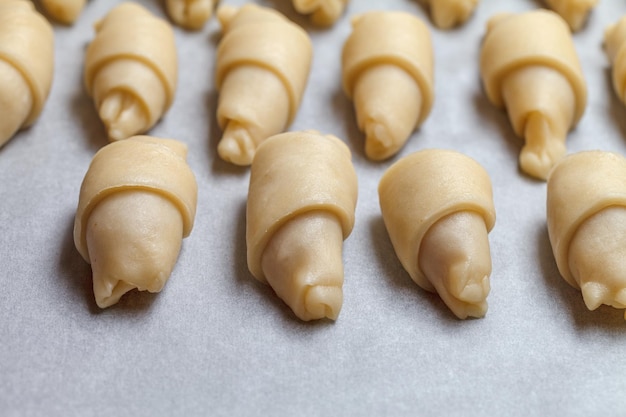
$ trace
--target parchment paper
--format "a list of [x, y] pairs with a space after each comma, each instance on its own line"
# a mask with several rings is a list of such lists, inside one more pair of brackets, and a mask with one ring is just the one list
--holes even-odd
[[[604, 306], [590, 313], [579, 294], [560, 277], [552, 255], [545, 224], [545, 184], [521, 174], [516, 163], [522, 142], [516, 138], [505, 114], [488, 103], [479, 81], [478, 58], [485, 22], [494, 12], [534, 10], [542, 3], [530, 0], [483, 0], [471, 20], [459, 29], [444, 32], [433, 27], [426, 10], [415, 0], [353, 0], [341, 20], [330, 29], [316, 29], [293, 11], [290, 0], [255, 0], [260, 4], [275, 7], [305, 27], [314, 41], [315, 56], [307, 90], [291, 130], [314, 129], [341, 137], [350, 147], [360, 183], [355, 229], [344, 245], [345, 272], [344, 303], [338, 322], [301, 323], [269, 287], [254, 280], [246, 267], [245, 208], [249, 170], [227, 164], [218, 158], [216, 148], [220, 133], [215, 117], [217, 95], [213, 81], [219, 27], [215, 18], [199, 33], [175, 29], [180, 65], [179, 86], [173, 107], [150, 134], [184, 140], [190, 148], [189, 162], [200, 184], [196, 226], [184, 245], [172, 276], [161, 294], [130, 292], [114, 307], [100, 311], [93, 298], [90, 268], [74, 248], [72, 226], [81, 182], [94, 153], [107, 143], [104, 129], [82, 83], [84, 48], [93, 37], [92, 24], [117, 3], [113, 0], [91, 0], [73, 27], [55, 25], [56, 59], [54, 86], [41, 118], [0, 150], [0, 416], [126, 416], [253, 416], [417, 416], [626, 416], [626, 327], [623, 312]], [[395, 160], [417, 150], [436, 147], [454, 149], [473, 157], [487, 169], [493, 181], [497, 220], [490, 237], [493, 265], [489, 310], [485, 319], [458, 321], [438, 297], [414, 285], [395, 256], [380, 215], [377, 192], [378, 179]], [[384, 162], [367, 161], [352, 107], [340, 87], [340, 52], [350, 30], [350, 16], [373, 9], [403, 10], [424, 18], [432, 29], [436, 63], [436, 99], [431, 115], [396, 157]], [[585, 115], [567, 141], [568, 152], [599, 148], [626, 153], [626, 109], [612, 92], [608, 62], [601, 45], [604, 27], [626, 13], [624, 1], [602, 0], [575, 41], [588, 84], [589, 98]], [[154, 13], [165, 16], [160, 0], [140, 0]], [[242, 0], [224, 0], [228, 4], [241, 5]]]

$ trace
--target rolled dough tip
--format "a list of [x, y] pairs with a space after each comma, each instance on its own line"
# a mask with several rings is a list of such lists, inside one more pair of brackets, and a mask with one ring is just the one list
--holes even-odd
[[582, 293], [585, 304], [589, 310], [593, 310], [597, 309], [601, 305], [602, 305], [608, 292], [608, 288], [604, 285], [600, 283], [594, 282], [588, 282], [583, 284], [581, 288]]
[[305, 309], [310, 320], [326, 318], [333, 320], [337, 320], [343, 301], [343, 294], [341, 288], [334, 286], [329, 286], [315, 285], [308, 288], [305, 297]]
[[375, 121], [366, 122], [365, 128], [366, 144], [366, 154], [371, 159], [382, 159], [387, 156], [393, 141], [390, 133], [386, 126]]
[[255, 151], [254, 143], [247, 130], [237, 123], [229, 122], [224, 132], [223, 136], [218, 145], [218, 153], [223, 160], [239, 165], [250, 165], [254, 157]]

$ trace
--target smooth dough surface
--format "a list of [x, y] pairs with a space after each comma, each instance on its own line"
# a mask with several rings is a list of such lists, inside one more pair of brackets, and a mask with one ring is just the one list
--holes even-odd
[[0, 146], [4, 145], [20, 128], [27, 127], [34, 123], [41, 113], [51, 88], [54, 70], [54, 37], [52, 28], [46, 19], [37, 12], [31, 2], [24, 0], [1, 0], [0, 5], [0, 116]]
[[184, 28], [191, 30], [200, 30], [212, 15], [214, 7], [217, 2], [216, 0], [166, 0], [166, 6], [168, 14], [174, 23]]
[[430, 34], [426, 25], [416, 17], [404, 12], [367, 12], [352, 19], [353, 31], [344, 44], [342, 55], [342, 81], [344, 91], [354, 102], [358, 126], [366, 135], [365, 153], [370, 159], [379, 160], [387, 158], [398, 152], [411, 134], [429, 115], [434, 99], [434, 61]]
[[261, 281], [269, 283], [276, 292], [292, 309], [302, 321], [326, 317], [336, 319], [341, 307], [343, 278], [342, 247], [343, 240], [349, 235], [354, 224], [357, 193], [357, 180], [348, 148], [334, 136], [324, 136], [316, 132], [290, 132], [271, 137], [261, 144], [251, 167], [247, 212], [246, 238], [248, 266], [252, 274]]
[[604, 303], [619, 308], [626, 308], [626, 276], [624, 272], [626, 265], [626, 166], [626, 159], [622, 156], [614, 153], [601, 151], [585, 151], [565, 157], [555, 168], [548, 179], [547, 200], [547, 223], [550, 240], [559, 271], [565, 280], [574, 287], [582, 290], [585, 302], [591, 310]]
[[448, 307], [460, 318], [485, 316], [487, 307], [485, 300], [490, 288], [488, 278], [491, 271], [491, 260], [487, 235], [495, 223], [495, 210], [493, 202], [491, 183], [487, 173], [477, 162], [457, 152], [437, 149], [430, 149], [414, 153], [397, 161], [385, 172], [378, 187], [380, 207], [385, 225], [396, 253], [404, 268], [419, 286], [429, 291], [438, 292]]
[[216, 85], [219, 90], [217, 121], [224, 132], [217, 149], [221, 159], [240, 165], [249, 165], [259, 144], [268, 137], [283, 132], [291, 123], [297, 112], [306, 86], [312, 58], [312, 44], [306, 32], [277, 11], [252, 4], [248, 4], [240, 8], [221, 6], [217, 12], [223, 34], [217, 53]]
[[95, 297], [98, 305], [104, 308], [116, 303], [123, 294], [134, 288], [156, 292], [160, 291], [170, 274], [178, 256], [182, 239], [190, 234], [194, 222], [197, 197], [197, 186], [194, 175], [185, 161], [187, 151], [186, 144], [173, 140], [139, 136], [105, 146], [94, 157], [82, 183], [74, 228], [74, 239], [76, 247], [84, 259], [92, 265]]
[[572, 31], [576, 31], [580, 30], [586, 21], [589, 13], [597, 4], [599, 0], [545, 0], [546, 4], [563, 18], [569, 25]]
[[515, 133], [525, 139], [525, 144], [520, 154], [520, 165], [523, 171], [532, 176], [545, 180], [551, 168], [566, 153], [565, 140], [569, 131], [581, 118], [585, 110], [587, 97], [586, 85], [569, 29], [563, 20], [556, 14], [547, 10], [539, 10], [513, 15], [496, 15], [487, 23], [487, 31], [481, 52], [480, 67], [483, 84], [488, 98], [494, 105], [506, 109]]
[[626, 103], [626, 15], [617, 22], [608, 26], [605, 31], [604, 40], [604, 46], [612, 66], [612, 77], [613, 87], [615, 92], [622, 102]]
[[178, 71], [177, 54], [173, 31], [169, 23], [153, 15], [144, 7], [134, 3], [121, 3], [109, 12], [104, 19], [96, 23], [96, 36], [87, 49], [85, 60], [85, 83], [88, 93], [93, 97], [100, 116], [104, 123], [111, 140], [120, 140], [149, 130], [163, 115], [172, 104], [176, 90]]
[[427, 0], [430, 6], [432, 19], [437, 26], [442, 29], [448, 29], [465, 22], [473, 13], [480, 0]]
[[73, 24], [82, 11], [86, 3], [86, 0], [41, 0], [41, 3], [48, 15], [49, 15], [55, 20], [64, 24]]
[[341, 16], [349, 0], [293, 0], [294, 7], [300, 14], [310, 15], [311, 21], [315, 24], [321, 26], [330, 26]]

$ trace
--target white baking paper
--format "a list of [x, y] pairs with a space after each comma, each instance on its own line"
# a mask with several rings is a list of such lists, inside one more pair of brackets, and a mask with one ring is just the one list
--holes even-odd
[[[514, 135], [505, 113], [491, 106], [483, 92], [478, 71], [479, 49], [487, 18], [499, 11], [521, 12], [542, 6], [534, 0], [483, 0], [467, 25], [446, 32], [434, 28], [426, 10], [417, 0], [352, 0], [344, 16], [330, 29], [317, 29], [293, 11], [290, 0], [255, 0], [259, 4], [275, 7], [304, 26], [313, 39], [315, 55], [306, 94], [291, 130], [314, 129], [341, 137], [351, 149], [360, 185], [355, 227], [344, 247], [345, 270], [344, 303], [338, 322], [301, 323], [269, 287], [254, 280], [246, 266], [245, 209], [249, 170], [220, 161], [215, 148], [221, 133], [215, 118], [217, 94], [213, 80], [219, 25], [214, 17], [201, 32], [175, 30], [179, 56], [179, 86], [173, 107], [150, 134], [180, 139], [189, 145], [189, 161], [200, 186], [195, 228], [186, 240], [171, 278], [160, 294], [129, 292], [116, 306], [100, 311], [93, 299], [90, 269], [74, 247], [72, 229], [81, 181], [95, 152], [107, 143], [105, 132], [82, 82], [84, 51], [93, 36], [92, 24], [118, 2], [113, 0], [91, 0], [73, 27], [55, 25], [56, 63], [53, 89], [39, 121], [0, 149], [0, 415], [7, 416], [491, 416], [617, 416], [626, 414], [626, 327], [623, 312], [604, 306], [590, 313], [580, 294], [559, 276], [549, 243], [545, 217], [545, 183], [530, 178], [519, 171], [517, 159], [523, 142]], [[486, 318], [458, 321], [437, 296], [424, 291], [411, 281], [395, 256], [380, 215], [377, 192], [378, 179], [394, 161], [417, 150], [434, 147], [458, 150], [485, 166], [493, 181], [497, 220], [490, 237], [493, 266]], [[366, 160], [353, 109], [340, 87], [340, 50], [350, 31], [350, 16], [373, 9], [402, 10], [423, 18], [432, 29], [436, 63], [436, 99], [431, 115], [397, 156], [383, 163]], [[593, 148], [626, 153], [626, 109], [612, 91], [609, 64], [602, 48], [603, 28], [626, 13], [626, 2], [602, 0], [574, 40], [588, 81], [589, 99], [584, 117], [566, 141], [569, 153]], [[161, 0], [140, 1], [157, 15], [166, 16]], [[242, 0], [224, 0], [225, 4], [242, 5]]]

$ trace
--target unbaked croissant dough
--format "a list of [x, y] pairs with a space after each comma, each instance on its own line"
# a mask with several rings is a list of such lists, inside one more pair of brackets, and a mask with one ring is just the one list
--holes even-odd
[[612, 66], [612, 79], [614, 90], [622, 102], [626, 103], [626, 15], [616, 23], [608, 26], [605, 32], [604, 41], [604, 46]]
[[587, 96], [586, 85], [569, 29], [561, 17], [549, 10], [539, 10], [515, 15], [498, 15], [490, 19], [481, 53], [480, 67], [483, 84], [489, 99], [496, 106], [506, 108], [515, 133], [526, 139], [519, 158], [521, 169], [529, 175], [545, 180], [551, 168], [566, 153], [565, 142], [568, 132], [581, 118], [585, 109]]
[[116, 303], [123, 294], [135, 288], [152, 292], [159, 292], [169, 277], [177, 259], [183, 238], [190, 234], [194, 222], [197, 197], [197, 187], [194, 175], [185, 161], [188, 148], [183, 143], [170, 139], [161, 139], [144, 136], [136, 136], [126, 140], [112, 143], [102, 148], [94, 157], [82, 183], [74, 228], [74, 239], [76, 247], [84, 259], [92, 265], [94, 296], [99, 307], [104, 308]]
[[454, 26], [464, 23], [473, 13], [479, 1], [480, 0], [425, 0], [430, 6], [432, 19], [437, 26], [442, 29], [448, 29]]
[[46, 19], [36, 12], [32, 3], [24, 0], [0, 0], [0, 148], [21, 128], [28, 127], [39, 117], [50, 91], [54, 69], [54, 37], [52, 28]]
[[559, 271], [565, 280], [574, 287], [581, 289], [585, 304], [592, 311], [603, 303], [620, 309], [626, 308], [626, 199], [626, 158], [614, 153], [599, 151], [587, 151], [568, 156], [555, 166], [549, 177], [547, 187], [547, 223], [550, 240]]
[[192, 30], [197, 30], [201, 29], [211, 16], [217, 0], [166, 0], [166, 5], [167, 11], [171, 19], [178, 25], [184, 28]]
[[216, 86], [220, 92], [217, 113], [217, 119], [223, 134], [218, 146], [218, 153], [222, 159], [238, 165], [250, 165], [257, 146], [268, 137], [284, 131], [295, 117], [306, 86], [312, 58], [312, 44], [305, 31], [275, 10], [248, 4], [240, 8], [221, 6], [216, 14], [222, 26], [223, 36], [217, 51]]
[[163, 115], [173, 102], [177, 83], [177, 55], [173, 31], [169, 23], [153, 15], [144, 7], [134, 3], [122, 3], [110, 11], [104, 19], [96, 23], [96, 35], [86, 51], [84, 80], [88, 92], [93, 98], [101, 119], [106, 127], [110, 140], [120, 140], [149, 130]]
[[351, 162], [350, 150], [338, 139], [330, 135], [323, 136], [315, 131], [283, 133], [269, 138], [260, 145], [251, 167], [249, 192], [247, 206], [247, 228], [246, 233], [248, 266], [251, 272], [258, 280], [268, 283], [300, 319], [307, 321], [326, 317], [334, 320], [338, 317], [343, 301], [343, 279], [342, 244], [352, 230], [357, 196], [357, 177]]
[[490, 180], [486, 171], [473, 159], [454, 151], [431, 149], [417, 152], [403, 158], [392, 165], [383, 176], [379, 185], [379, 200], [383, 219], [395, 251], [403, 266], [415, 282], [425, 290], [438, 293], [445, 303], [458, 318], [483, 317], [488, 309], [486, 299], [490, 289], [489, 278], [492, 266], [488, 238], [488, 233], [495, 225], [495, 211]]
[[399, 151], [412, 133], [429, 115], [434, 98], [433, 63], [433, 54], [429, 30], [421, 20], [410, 14], [402, 12], [384, 12], [376, 11], [358, 15], [352, 19], [353, 31], [344, 45], [342, 56], [343, 71], [342, 76], [343, 88], [348, 97], [354, 100], [357, 122], [360, 129], [365, 132], [365, 152], [369, 159], [380, 160], [390, 157]]
[[41, 0], [41, 3], [48, 15], [58, 22], [65, 24], [71, 24], [75, 21], [82, 11], [86, 3], [86, 0]]
[[300, 14], [310, 15], [311, 20], [314, 24], [322, 26], [330, 26], [341, 16], [349, 0], [293, 0], [294, 7]]
[[598, 0], [545, 0], [546, 4], [563, 18], [569, 25], [572, 31], [576, 31], [580, 30], [587, 19], [587, 17], [592, 8], [594, 8], [598, 2]]

